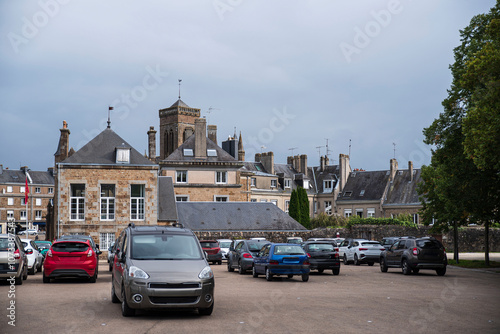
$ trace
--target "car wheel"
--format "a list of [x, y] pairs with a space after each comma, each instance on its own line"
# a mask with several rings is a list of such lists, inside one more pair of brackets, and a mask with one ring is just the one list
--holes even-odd
[[25, 267], [23, 271], [23, 275], [22, 276], [23, 280], [26, 280], [28, 276], [27, 268]]
[[387, 266], [384, 258], [381, 258], [380, 261], [380, 266], [381, 272], [386, 272], [388, 271], [388, 267]]
[[346, 254], [344, 254], [343, 261], [344, 265], [348, 265], [348, 263], [347, 259]]
[[135, 310], [129, 307], [127, 303], [126, 298], [125, 289], [123, 285], [122, 287], [122, 301], [121, 306], [122, 312], [122, 316], [126, 317], [130, 317], [135, 315]]
[[35, 275], [36, 265], [35, 267], [36, 263], [32, 266], [31, 270], [30, 268], [28, 274], [31, 275]]
[[324, 269], [318, 269], [318, 273], [323, 273], [324, 271]]
[[50, 278], [44, 275], [46, 274], [42, 273], [43, 277], [43, 283], [50, 283]]
[[307, 282], [309, 279], [309, 274], [303, 274], [302, 276], [302, 280], [303, 282]]
[[335, 268], [331, 271], [333, 271], [333, 275], [339, 275], [340, 271], [340, 268]]
[[219, 260], [221, 261], [217, 261], [219, 262], [216, 264], [221, 265], [222, 265], [222, 260]]
[[252, 266], [252, 276], [255, 278], [259, 277], [258, 276], [258, 272], [257, 274], [255, 266]]
[[357, 267], [358, 266], [361, 264], [358, 259], [357, 254], [355, 254], [354, 257], [354, 263]]
[[374, 264], [374, 262], [368, 262], [368, 266], [373, 266]]
[[227, 264], [227, 268], [228, 272], [234, 272], [234, 268], [232, 268], [231, 263], [228, 259]]
[[265, 274], [267, 282], [268, 281], [272, 281], [273, 277], [273, 276], [270, 272], [269, 268], [266, 268]]
[[207, 308], [199, 308], [198, 311], [200, 315], [206, 316], [210, 316], [212, 314], [214, 306], [214, 301], [211, 306]]
[[411, 274], [411, 270], [409, 266], [408, 262], [405, 258], [402, 262], [402, 273], [405, 275], [409, 275]]
[[116, 295], [114, 287], [114, 285], [112, 282], [111, 293], [111, 299], [112, 303], [116, 303], [115, 304], [120, 302], [119, 298]]
[[294, 275], [290, 274], [286, 276], [290, 279], [294, 277], [292, 276]]
[[436, 272], [438, 276], [444, 276], [446, 272], [446, 267], [438, 269], [437, 268]]
[[97, 269], [92, 277], [90, 277], [90, 283], [96, 283], [97, 277]]
[[109, 272], [112, 272], [113, 266], [113, 264], [111, 263], [109, 263]]
[[417, 268], [413, 269], [413, 273], [416, 274], [420, 273], [419, 272], [419, 270], [420, 269]]
[[238, 271], [240, 275], [242, 275], [246, 273], [246, 269], [245, 271], [242, 267], [241, 260], [238, 264]]
[[23, 283], [23, 281], [22, 276], [18, 276], [20, 277], [16, 277], [15, 280], [15, 285], [22, 285]]

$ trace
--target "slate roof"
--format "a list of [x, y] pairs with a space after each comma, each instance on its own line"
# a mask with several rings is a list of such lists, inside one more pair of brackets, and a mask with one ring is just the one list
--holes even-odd
[[170, 108], [176, 107], [180, 107], [191, 108], [179, 98]]
[[159, 176], [158, 179], [158, 221], [169, 221], [169, 222], [178, 220], [177, 209], [174, 191], [173, 185], [173, 181], [171, 177]]
[[255, 175], [264, 176], [272, 176], [277, 177], [275, 176], [277, 175], [268, 173], [261, 162], [252, 162], [246, 161], [242, 163], [244, 164], [242, 170], [251, 172], [255, 174]]
[[[106, 165], [112, 164], [115, 165], [154, 165], [154, 163], [147, 159], [110, 128], [107, 128], [72, 155], [60, 163], [65, 164], [83, 164]], [[116, 164], [115, 148], [125, 146], [130, 147], [130, 164]]]
[[[17, 170], [3, 169], [0, 173], [0, 184], [18, 183], [24, 185], [26, 177], [25, 173], [21, 170]], [[54, 178], [51, 172], [47, 171], [28, 171], [32, 181], [32, 182], [28, 184], [45, 185], [54, 185]]]
[[[196, 161], [200, 160], [194, 156], [195, 146], [195, 135], [193, 134], [180, 146], [175, 150], [165, 159], [162, 161], [169, 162], [179, 162]], [[206, 159], [203, 159], [204, 162], [232, 162], [237, 163], [241, 166], [241, 163], [207, 137], [206, 142], [206, 146], [207, 150], [212, 149], [216, 150], [218, 156], [207, 156]], [[184, 149], [193, 149], [193, 156], [184, 156]]]
[[[337, 201], [378, 201], [382, 200], [387, 183], [389, 179], [389, 175], [388, 171], [358, 171], [354, 172], [351, 172], [348, 178], [342, 193], [338, 197]], [[360, 193], [364, 190], [364, 194]]]
[[385, 200], [384, 205], [419, 205], [421, 204], [417, 190], [418, 183], [422, 182], [421, 173], [421, 169], [414, 169], [413, 181], [410, 182], [410, 170], [399, 170], [396, 174], [393, 182], [389, 187], [387, 195], [387, 199]]
[[306, 228], [289, 216], [275, 205], [271, 203], [233, 202], [177, 202], [177, 208], [179, 220], [185, 227], [197, 231], [247, 231], [251, 230], [255, 231], [268, 230], [276, 231], [281, 230], [306, 230]]
[[324, 193], [323, 185], [323, 181], [328, 180], [332, 180], [332, 193], [335, 188], [338, 182], [339, 178], [339, 174], [340, 170], [338, 165], [326, 165], [321, 172], [319, 167], [314, 167], [312, 171], [313, 175], [313, 179], [315, 182], [315, 186], [317, 190], [317, 193]]

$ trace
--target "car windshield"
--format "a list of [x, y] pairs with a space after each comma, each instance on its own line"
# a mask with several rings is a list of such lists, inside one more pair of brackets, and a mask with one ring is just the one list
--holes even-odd
[[200, 241], [201, 246], [204, 248], [215, 248], [219, 247], [218, 243], [216, 242], [210, 242], [204, 241]]
[[441, 245], [437, 240], [424, 239], [426, 240], [418, 240], [416, 241], [417, 247], [424, 249], [438, 249], [442, 246]]
[[332, 244], [309, 244], [309, 251], [315, 252], [318, 251], [333, 251], [334, 249], [334, 248]]
[[272, 254], [279, 255], [305, 255], [305, 253], [301, 246], [297, 245], [276, 245], [274, 249], [274, 253]]
[[88, 250], [88, 244], [80, 242], [59, 242], [61, 243], [56, 243], [52, 245], [52, 250], [56, 252], [84, 252]]
[[28, 245], [28, 243], [23, 241], [22, 242], [23, 246], [25, 249]]
[[249, 241], [248, 246], [249, 251], [256, 251], [254, 252], [260, 251], [263, 246], [267, 244], [268, 243], [254, 242], [250, 242]]
[[221, 248], [228, 248], [230, 247], [231, 243], [230, 241], [222, 241], [224, 242], [219, 242]]
[[196, 238], [186, 235], [175, 235], [153, 234], [151, 235], [133, 235], [132, 238], [131, 258], [138, 260], [180, 260], [201, 259], [202, 257]]

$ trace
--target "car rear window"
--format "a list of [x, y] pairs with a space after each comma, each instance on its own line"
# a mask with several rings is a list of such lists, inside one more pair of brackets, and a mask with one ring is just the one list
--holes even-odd
[[0, 251], [8, 251], [10, 246], [11, 248], [13, 245], [16, 250], [17, 250], [17, 246], [14, 241], [14, 239], [11, 240], [9, 244], [9, 238], [0, 238]]
[[334, 251], [334, 246], [331, 244], [309, 244], [309, 251]]
[[132, 238], [132, 248], [131, 250], [132, 258], [138, 260], [193, 260], [202, 258], [197, 240], [194, 236], [184, 235], [175, 235], [153, 234], [151, 235], [134, 235]]
[[274, 249], [274, 253], [272, 254], [279, 255], [305, 255], [305, 252], [300, 245], [276, 245]]
[[229, 242], [221, 242], [219, 243], [221, 248], [229, 248], [231, 244], [230, 240]]
[[215, 248], [219, 247], [218, 243], [216, 242], [209, 242], [201, 241], [200, 243], [203, 248]]
[[260, 251], [264, 245], [268, 244], [269, 243], [255, 242], [249, 242], [248, 245], [248, 249], [251, 251]]
[[373, 246], [380, 246], [380, 243], [378, 242], [361, 242], [361, 245], [364, 246], [372, 245]]
[[88, 244], [79, 242], [59, 242], [61, 243], [56, 243], [52, 245], [52, 250], [56, 252], [84, 252], [88, 250]]
[[421, 248], [422, 249], [437, 249], [441, 248], [441, 244], [440, 242], [436, 240], [425, 239], [423, 240], [418, 240], [416, 241], [417, 247]]

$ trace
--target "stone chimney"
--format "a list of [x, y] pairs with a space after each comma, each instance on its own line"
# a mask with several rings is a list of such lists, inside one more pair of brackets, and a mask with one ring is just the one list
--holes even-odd
[[325, 168], [325, 159], [322, 155], [320, 158], [320, 171], [323, 172]]
[[396, 173], [398, 169], [398, 164], [396, 159], [391, 159], [390, 162], [390, 181], [393, 181]]
[[70, 131], [67, 127], [67, 122], [63, 120], [63, 128], [60, 129], [60, 139], [59, 144], [57, 150], [55, 154], [55, 163], [58, 163], [66, 159], [69, 155], [68, 156], [69, 144], [69, 139]]
[[261, 162], [261, 160], [262, 154], [260, 153], [256, 153], [254, 159], [255, 162]]
[[325, 155], [325, 166], [329, 166], [329, 159], [327, 155]]
[[262, 153], [261, 156], [261, 162], [266, 170], [268, 174], [274, 174], [274, 153], [272, 152], [268, 152], [266, 153]]
[[206, 119], [202, 118], [200, 118], [195, 120], [195, 150], [194, 154], [195, 158], [206, 158], [207, 153], [206, 152], [207, 147], [206, 142]]
[[155, 161], [156, 157], [156, 131], [153, 126], [150, 126], [150, 128], [148, 132], [147, 131], [148, 137], [148, 144], [149, 152], [148, 156], [149, 160], [154, 161]]
[[413, 171], [414, 173], [413, 163], [412, 161], [408, 161], [408, 170], [410, 174], [409, 177], [409, 181], [412, 182], [413, 180]]
[[341, 154], [339, 154], [339, 179], [340, 177], [339, 186], [339, 192], [342, 192], [346, 184], [348, 176], [351, 171], [351, 169], [349, 161], [349, 155]]
[[217, 126], [215, 125], [208, 125], [208, 138], [211, 140], [216, 144], [217, 144]]
[[3, 166], [4, 165], [0, 164], [0, 176], [3, 172]]
[[297, 155], [293, 157], [293, 168], [300, 173], [300, 169], [299, 156]]
[[287, 159], [287, 164], [289, 165], [293, 165], [293, 156], [288, 156]]
[[245, 161], [245, 150], [244, 152], [242, 137], [241, 132], [240, 130], [240, 134], [238, 144], [238, 161]]
[[299, 170], [300, 168], [300, 173], [303, 173], [306, 177], [307, 175], [307, 155], [303, 154], [304, 155], [300, 155], [300, 163]]

